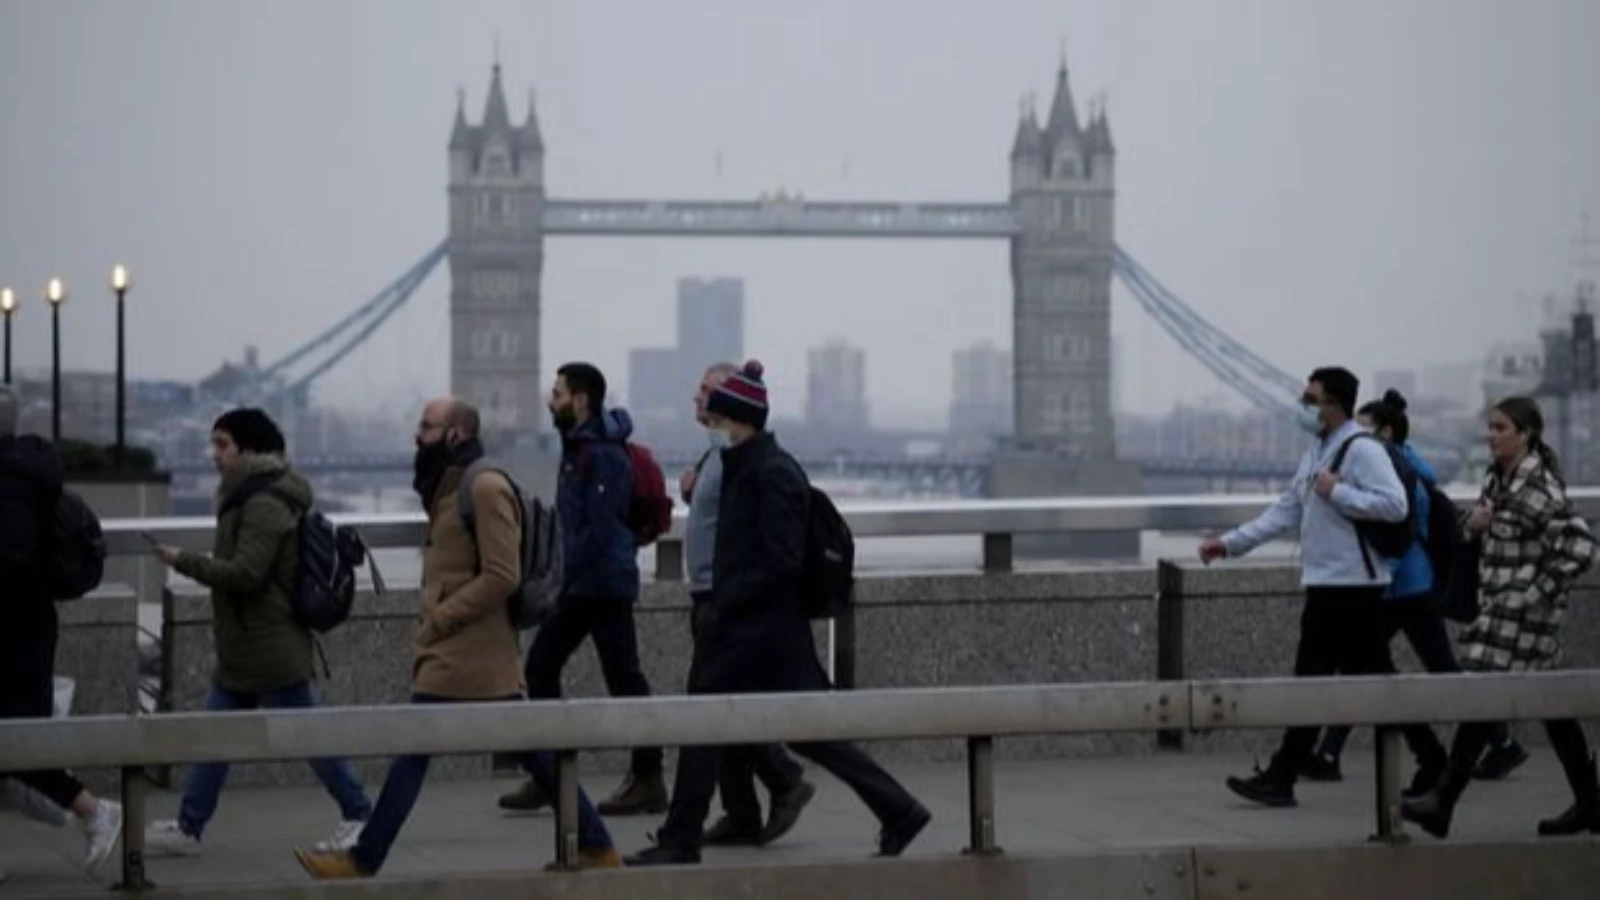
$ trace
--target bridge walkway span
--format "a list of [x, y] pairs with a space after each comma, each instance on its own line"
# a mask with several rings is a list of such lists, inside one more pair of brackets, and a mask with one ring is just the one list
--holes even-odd
[[[553, 825], [550, 815], [508, 816], [495, 809], [495, 800], [514, 780], [430, 782], [379, 880], [360, 884], [311, 883], [292, 858], [290, 847], [323, 837], [337, 811], [320, 788], [228, 789], [200, 857], [148, 861], [153, 890], [141, 897], [421, 897], [478, 900], [491, 896], [594, 898], [816, 897], [927, 900], [976, 896], [1108, 898], [1230, 898], [1417, 897], [1577, 897], [1570, 886], [1600, 879], [1600, 838], [1535, 841], [1534, 822], [1564, 809], [1570, 799], [1555, 760], [1542, 752], [1505, 784], [1475, 784], [1460, 808], [1450, 842], [1414, 834], [1408, 846], [1370, 845], [1374, 778], [1371, 753], [1351, 751], [1341, 784], [1300, 784], [1298, 810], [1265, 810], [1246, 805], [1222, 788], [1223, 777], [1248, 770], [1252, 759], [1235, 755], [1169, 754], [1043, 761], [1007, 761], [995, 769], [999, 859], [965, 859], [959, 853], [967, 841], [966, 772], [962, 762], [895, 766], [895, 774], [935, 812], [935, 822], [900, 861], [867, 860], [875, 837], [873, 819], [845, 787], [809, 766], [820, 793], [792, 835], [766, 849], [712, 849], [700, 868], [547, 875], [537, 871], [552, 857]], [[0, 816], [1, 899], [106, 897], [106, 885], [79, 872], [81, 842], [75, 830], [38, 827], [13, 814]], [[621, 849], [641, 848], [661, 816], [609, 820]], [[148, 798], [151, 817], [172, 816], [178, 798], [163, 791]], [[589, 776], [591, 791], [609, 788], [612, 776]], [[1278, 892], [1285, 879], [1303, 879], [1292, 894]]]

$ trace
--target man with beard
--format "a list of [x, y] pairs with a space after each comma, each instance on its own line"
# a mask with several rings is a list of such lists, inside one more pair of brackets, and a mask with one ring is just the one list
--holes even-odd
[[[517, 638], [507, 601], [521, 582], [520, 507], [511, 481], [496, 471], [483, 471], [470, 484], [475, 511], [475, 533], [468, 533], [456, 497], [465, 468], [483, 456], [477, 410], [464, 401], [442, 397], [427, 404], [417, 427], [414, 486], [428, 515], [420, 624], [414, 640], [413, 704], [521, 700], [522, 692]], [[297, 850], [295, 854], [308, 873], [319, 879], [370, 877], [379, 871], [419, 795], [430, 761], [426, 755], [402, 756], [393, 762], [377, 804], [354, 847], [347, 851]], [[621, 863], [610, 836], [586, 795], [579, 789], [579, 838], [580, 868], [615, 868]], [[549, 753], [527, 753], [518, 760], [551, 797], [556, 793], [553, 759]]]
[[[555, 426], [563, 440], [557, 491], [557, 509], [563, 541], [564, 579], [555, 613], [540, 627], [529, 651], [524, 672], [531, 700], [560, 699], [562, 669], [586, 637], [592, 637], [609, 693], [615, 697], [647, 697], [652, 692], [640, 666], [633, 608], [639, 593], [638, 543], [628, 519], [635, 477], [625, 445], [634, 427], [626, 410], [605, 408], [607, 381], [595, 366], [576, 361], [559, 367], [548, 405]], [[606, 817], [665, 812], [668, 804], [660, 747], [634, 748], [629, 775], [615, 793], [599, 806]], [[502, 809], [526, 812], [548, 805], [550, 794], [531, 781], [499, 800]]]

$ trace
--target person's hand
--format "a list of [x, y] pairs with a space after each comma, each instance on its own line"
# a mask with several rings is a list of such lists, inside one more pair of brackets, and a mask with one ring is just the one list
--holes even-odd
[[175, 565], [182, 552], [179, 548], [168, 545], [158, 545], [153, 549], [156, 556], [166, 565], [170, 567]]
[[1324, 469], [1316, 477], [1314, 484], [1314, 490], [1317, 495], [1325, 499], [1329, 497], [1335, 488], [1340, 482], [1339, 476]]
[[1210, 537], [1203, 540], [1199, 547], [1199, 557], [1204, 564], [1208, 565], [1215, 561], [1226, 557], [1228, 552], [1225, 543], [1218, 537]]
[[1468, 515], [1466, 522], [1467, 529], [1473, 532], [1481, 532], [1487, 530], [1493, 518], [1495, 510], [1492, 503], [1485, 500], [1478, 503]]
[[680, 491], [680, 495], [685, 502], [689, 502], [693, 491], [697, 481], [697, 473], [695, 469], [691, 468], [685, 470], [680, 477], [679, 483]]

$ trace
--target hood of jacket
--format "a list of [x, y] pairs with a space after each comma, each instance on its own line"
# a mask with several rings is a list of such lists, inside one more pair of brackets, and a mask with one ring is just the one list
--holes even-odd
[[569, 438], [570, 441], [587, 441], [624, 442], [630, 438], [635, 428], [631, 416], [624, 408], [603, 409], [600, 414], [591, 418], [575, 428]]
[[1437, 469], [1420, 455], [1409, 443], [1401, 444], [1399, 449], [1402, 456], [1419, 478], [1431, 484], [1437, 484], [1438, 480]]
[[51, 493], [60, 491], [64, 482], [64, 470], [58, 453], [50, 442], [41, 437], [33, 435], [0, 435], [0, 469], [14, 473]]
[[217, 489], [217, 501], [219, 508], [241, 491], [256, 486], [269, 486], [282, 493], [305, 509], [313, 506], [314, 494], [309, 482], [304, 476], [289, 466], [286, 460], [279, 455], [246, 453], [241, 455], [235, 466], [222, 476]]

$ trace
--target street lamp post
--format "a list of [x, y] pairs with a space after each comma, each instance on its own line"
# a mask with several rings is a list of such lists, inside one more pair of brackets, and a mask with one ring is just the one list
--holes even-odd
[[0, 292], [0, 313], [3, 313], [4, 325], [4, 353], [3, 382], [8, 385], [12, 383], [12, 319], [16, 306], [14, 292], [9, 288], [2, 288]]
[[116, 360], [114, 461], [120, 469], [123, 462], [125, 443], [126, 405], [125, 397], [126, 385], [124, 311], [126, 294], [131, 284], [127, 270], [120, 264], [113, 267], [110, 285], [116, 297]]
[[52, 315], [52, 441], [59, 443], [61, 436], [61, 368], [60, 309], [66, 298], [66, 291], [63, 284], [59, 278], [51, 278], [46, 289], [45, 298], [51, 307]]

